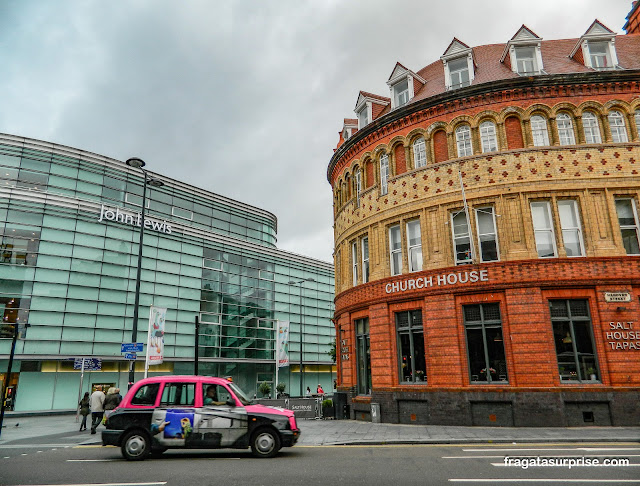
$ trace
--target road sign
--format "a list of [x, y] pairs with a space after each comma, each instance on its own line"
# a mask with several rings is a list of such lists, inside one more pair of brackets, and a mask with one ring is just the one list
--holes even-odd
[[[84, 358], [84, 371], [97, 371], [101, 370], [102, 359], [98, 358]], [[74, 370], [82, 370], [82, 366], [83, 358], [74, 358]]]
[[137, 358], [137, 357], [136, 353], [126, 353], [124, 356], [125, 359], [128, 360], [136, 360]]
[[127, 353], [142, 352], [143, 350], [143, 343], [139, 342], [141, 343], [122, 343], [121, 346], [121, 352], [123, 353]]

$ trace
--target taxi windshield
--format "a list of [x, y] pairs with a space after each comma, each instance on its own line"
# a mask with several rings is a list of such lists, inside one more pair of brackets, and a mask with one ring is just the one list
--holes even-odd
[[238, 399], [242, 404], [244, 406], [250, 405], [251, 401], [247, 398], [244, 392], [234, 383], [231, 382], [227, 384], [229, 385], [229, 386], [233, 391]]

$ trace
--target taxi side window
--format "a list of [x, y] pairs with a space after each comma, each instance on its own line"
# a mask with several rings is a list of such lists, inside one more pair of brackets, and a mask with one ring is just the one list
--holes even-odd
[[195, 400], [195, 383], [166, 383], [163, 390], [160, 406], [194, 406]]
[[216, 406], [225, 405], [228, 400], [232, 399], [232, 397], [228, 390], [224, 386], [213, 384], [209, 384], [203, 383], [203, 405], [214, 405]]
[[155, 405], [155, 403], [159, 388], [159, 383], [145, 385], [138, 389], [135, 394], [131, 401], [131, 404], [136, 405]]

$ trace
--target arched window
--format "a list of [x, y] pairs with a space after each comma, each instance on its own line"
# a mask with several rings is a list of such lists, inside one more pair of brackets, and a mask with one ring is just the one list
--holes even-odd
[[347, 174], [345, 178], [345, 182], [347, 190], [346, 194], [347, 198], [347, 201], [351, 199], [352, 195], [352, 188], [351, 179], [350, 175]]
[[471, 138], [471, 131], [469, 125], [461, 125], [455, 130], [458, 155], [458, 157], [463, 157], [472, 155], [473, 153]]
[[597, 114], [593, 113], [595, 112], [587, 111], [582, 114], [582, 121], [586, 144], [597, 144], [601, 143], [601, 138]]
[[623, 114], [618, 111], [611, 111], [608, 116], [609, 123], [612, 137], [612, 141], [615, 143], [624, 143], [628, 142], [625, 122]]
[[389, 166], [389, 159], [387, 154], [383, 154], [380, 158], [380, 191], [381, 195], [387, 194], [388, 190]]
[[534, 146], [549, 146], [549, 141], [548, 132], [546, 119], [539, 115], [532, 116], [530, 121], [533, 141]]
[[481, 123], [479, 128], [480, 128], [481, 147], [483, 153], [497, 151], [498, 149], [497, 143], [496, 128], [495, 124], [491, 121], [486, 121]]
[[637, 109], [635, 112], [635, 119], [636, 127], [636, 131], [639, 137], [640, 137], [640, 109]]
[[559, 113], [556, 118], [557, 125], [560, 145], [575, 145], [575, 139], [572, 121], [571, 117], [566, 113]]
[[419, 138], [415, 140], [413, 144], [414, 164], [414, 168], [418, 168], [426, 166], [426, 146], [425, 141], [423, 137], [419, 137]]

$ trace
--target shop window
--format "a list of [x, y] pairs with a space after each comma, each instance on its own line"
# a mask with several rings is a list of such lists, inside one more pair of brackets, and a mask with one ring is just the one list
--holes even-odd
[[508, 378], [503, 338], [500, 309], [498, 303], [491, 303], [487, 304], [463, 305], [463, 312], [467, 343], [470, 379], [471, 383], [479, 383], [507, 382]]
[[532, 116], [530, 121], [532, 134], [533, 144], [535, 146], [547, 146], [550, 144], [549, 141], [547, 123], [545, 118], [539, 115]]
[[497, 143], [496, 128], [495, 124], [491, 121], [486, 121], [481, 123], [479, 128], [480, 128], [481, 147], [483, 153], [497, 151], [498, 149]]
[[470, 235], [469, 222], [465, 211], [462, 210], [451, 214], [451, 220], [453, 241], [454, 247], [455, 263], [456, 265], [473, 263], [473, 258]]
[[380, 195], [386, 195], [388, 191], [389, 166], [389, 159], [387, 154], [383, 154], [380, 158]]
[[423, 137], [420, 137], [414, 141], [413, 145], [414, 163], [414, 167], [418, 168], [426, 166], [426, 145], [425, 141]]
[[575, 145], [575, 139], [573, 125], [571, 117], [566, 113], [559, 113], [556, 118], [560, 145]]
[[567, 381], [578, 382], [599, 380], [599, 373], [589, 309], [588, 300], [550, 300], [549, 304], [558, 364], [558, 369], [561, 381]]
[[355, 240], [352, 244], [352, 285], [355, 286], [358, 284], [358, 258], [357, 243]]
[[577, 202], [574, 200], [560, 200], [557, 204], [561, 228], [564, 247], [568, 257], [584, 256], [584, 245], [580, 219]]
[[472, 155], [473, 151], [471, 137], [471, 130], [469, 125], [462, 125], [457, 128], [455, 132], [456, 140], [457, 147], [458, 157], [463, 157]]
[[492, 207], [475, 208], [476, 222], [478, 230], [479, 251], [481, 260], [483, 262], [495, 261], [499, 260], [499, 253], [494, 211]]
[[588, 144], [597, 144], [601, 143], [601, 136], [599, 127], [598, 118], [596, 114], [590, 111], [586, 111], [582, 116], [582, 122], [585, 138], [585, 142]]
[[557, 255], [553, 222], [551, 214], [550, 203], [546, 201], [531, 202], [531, 209], [536, 247], [539, 258], [543, 258], [556, 257]]
[[613, 143], [624, 143], [628, 142], [628, 140], [625, 122], [623, 114], [618, 111], [613, 111], [609, 113], [608, 118]]
[[397, 339], [399, 355], [399, 374], [401, 383], [419, 383], [426, 382], [426, 369], [425, 350], [422, 319], [422, 315], [420, 310], [400, 312], [395, 314], [396, 320]]
[[635, 200], [630, 198], [616, 198], [615, 203], [619, 226], [621, 231], [622, 241], [627, 254], [632, 255], [636, 255], [640, 254], [640, 236], [637, 211]]
[[389, 228], [389, 238], [391, 276], [400, 275], [402, 272], [402, 256], [401, 237], [400, 226], [396, 225]]
[[369, 248], [368, 237], [364, 237], [361, 241], [362, 257], [362, 277], [363, 283], [367, 283], [369, 280]]
[[421, 238], [420, 223], [418, 219], [407, 223], [408, 256], [409, 272], [422, 271], [422, 249]]
[[371, 379], [370, 339], [369, 328], [369, 319], [356, 319], [354, 323], [356, 331], [356, 350], [357, 372], [357, 395], [370, 395], [372, 386]]

